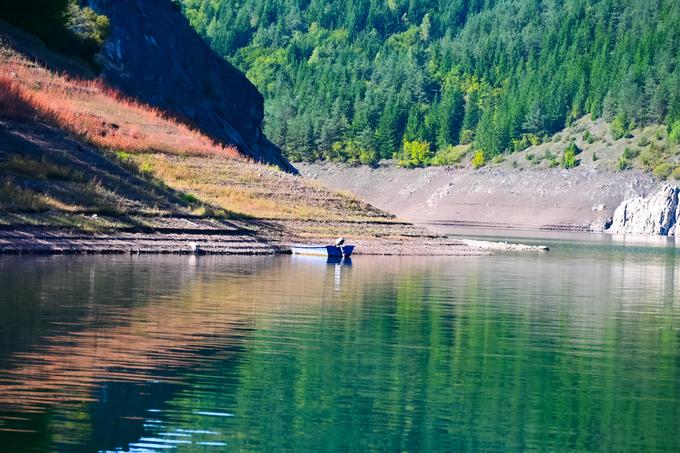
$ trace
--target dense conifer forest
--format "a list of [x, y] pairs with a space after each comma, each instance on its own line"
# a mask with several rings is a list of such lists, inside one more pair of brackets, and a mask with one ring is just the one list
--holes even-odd
[[267, 101], [266, 133], [294, 160], [339, 160], [370, 163], [396, 155], [405, 166], [446, 162], [457, 157], [459, 145], [470, 144], [482, 159], [534, 145], [587, 113], [610, 120], [615, 134], [626, 134], [632, 127], [665, 123], [676, 140], [680, 134], [680, 2], [669, 0], [245, 0], [182, 0], [185, 15], [215, 49], [244, 71], [263, 93]]

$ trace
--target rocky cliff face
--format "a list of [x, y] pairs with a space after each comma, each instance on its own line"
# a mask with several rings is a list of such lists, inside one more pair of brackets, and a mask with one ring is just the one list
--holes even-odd
[[241, 72], [212, 51], [192, 29], [177, 6], [169, 0], [89, 0], [88, 4], [96, 11], [109, 17], [111, 24], [110, 36], [101, 53], [104, 78], [127, 94], [183, 117], [209, 135], [220, 141], [235, 145], [246, 155], [258, 161], [275, 164], [289, 171], [296, 171], [281, 155], [281, 151], [262, 134], [261, 129], [264, 114], [263, 97]]
[[627, 234], [673, 235], [680, 234], [680, 228], [677, 224], [680, 220], [680, 206], [679, 201], [680, 187], [665, 185], [659, 191], [645, 198], [639, 197], [628, 199], [622, 202], [620, 206], [616, 209], [611, 227], [606, 231], [616, 234]]

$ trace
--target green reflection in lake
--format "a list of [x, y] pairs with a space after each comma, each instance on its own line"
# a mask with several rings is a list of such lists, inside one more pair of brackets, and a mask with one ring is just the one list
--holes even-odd
[[356, 258], [351, 267], [295, 258], [113, 258], [29, 260], [0, 260], [1, 284], [31, 310], [17, 310], [17, 298], [0, 297], [0, 308], [9, 321], [4, 332], [26, 332], [20, 345], [6, 336], [0, 354], [0, 442], [16, 451], [168, 450], [183, 451], [680, 451], [680, 318], [675, 288], [680, 282], [680, 262], [674, 249], [588, 249], [566, 246], [550, 254], [449, 259]]

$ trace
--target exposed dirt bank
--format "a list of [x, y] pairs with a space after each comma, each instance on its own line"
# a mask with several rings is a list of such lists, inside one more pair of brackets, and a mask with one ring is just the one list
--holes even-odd
[[[349, 194], [338, 193], [325, 186], [271, 167], [250, 162], [205, 139], [203, 135], [136, 100], [123, 98], [100, 82], [92, 83], [62, 75], [82, 76], [33, 40], [4, 38], [0, 27], [0, 253], [171, 253], [274, 254], [290, 252], [290, 244], [331, 243], [340, 236], [357, 245], [357, 254], [389, 254], [470, 255], [487, 253], [403, 222]], [[60, 67], [59, 73], [48, 68], [53, 66]], [[55, 62], [45, 68], [42, 61]]]
[[[389, 162], [376, 168], [351, 166], [343, 164], [296, 164], [302, 174], [323, 182], [333, 188], [354, 192], [373, 205], [416, 223], [506, 228], [602, 231], [623, 199], [638, 196], [646, 196], [661, 185], [651, 174], [658, 163], [680, 164], [680, 146], [670, 143], [664, 125], [633, 130], [629, 135], [618, 139], [612, 136], [610, 127], [604, 120], [585, 117], [544, 142], [522, 151], [498, 157], [481, 169], [470, 168], [470, 155], [462, 157], [456, 166], [404, 169]], [[564, 150], [572, 143], [577, 144], [576, 168], [567, 170], [560, 167]]]
[[436, 224], [506, 228], [577, 230], [601, 229], [624, 199], [633, 195], [647, 195], [657, 184], [650, 175], [639, 170], [620, 172], [588, 166], [568, 170], [558, 169], [510, 168], [503, 166], [482, 168], [478, 170], [437, 167], [414, 169], [404, 169], [387, 165], [376, 168], [351, 166], [336, 164], [298, 164], [298, 168], [306, 176], [320, 180], [333, 188], [352, 191], [379, 208], [392, 212], [404, 219], [421, 224]]

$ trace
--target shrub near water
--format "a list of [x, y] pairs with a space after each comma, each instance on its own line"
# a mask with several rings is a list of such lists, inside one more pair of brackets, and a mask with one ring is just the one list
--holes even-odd
[[618, 170], [622, 171], [627, 170], [633, 168], [633, 164], [632, 160], [636, 159], [640, 153], [639, 150], [626, 147], [624, 151], [617, 161], [617, 166]]
[[645, 147], [649, 145], [651, 142], [647, 136], [642, 136], [638, 141], [637, 145], [641, 147]]
[[541, 143], [541, 139], [535, 134], [523, 134], [521, 138], [512, 140], [512, 147], [514, 151], [521, 151], [526, 149], [532, 146], [536, 146]]
[[617, 140], [626, 137], [630, 134], [631, 126], [626, 115], [624, 114], [620, 114], [611, 122], [611, 132], [614, 139]]
[[671, 143], [676, 144], [680, 144], [680, 120], [676, 120], [672, 125], [669, 129], [670, 129], [669, 134], [669, 139]]
[[498, 165], [504, 162], [505, 162], [506, 159], [505, 159], [504, 155], [500, 154], [493, 157], [490, 162], [494, 165]]
[[672, 178], [676, 180], [680, 180], [680, 165], [673, 170], [673, 171], [671, 175]]
[[617, 162], [617, 166], [618, 170], [623, 171], [633, 168], [631, 167], [633, 166], [631, 161], [627, 159], [626, 159], [623, 155], [618, 158]]
[[542, 159], [548, 162], [548, 168], [554, 168], [559, 166], [560, 164], [556, 155], [549, 149], [545, 149]]
[[626, 147], [623, 152], [622, 157], [625, 159], [631, 160], [637, 158], [640, 153], [640, 151], [639, 150]]
[[647, 148], [640, 153], [639, 159], [644, 168], [648, 170], [654, 170], [657, 166], [670, 161], [673, 157], [673, 149], [666, 144], [651, 143]]
[[469, 129], [466, 129], [461, 132], [460, 140], [460, 144], [462, 145], [466, 145], [471, 144], [474, 140], [475, 136], [475, 132], [474, 131]]
[[590, 131], [586, 130], [583, 135], [583, 141], [587, 143], [592, 144], [596, 141], [596, 137], [592, 135]]
[[671, 175], [675, 169], [675, 165], [668, 163], [661, 163], [654, 168], [652, 173], [656, 177], [663, 180], [667, 179]]
[[352, 164], [360, 164], [372, 166], [376, 164], [379, 160], [376, 151], [369, 146], [364, 145], [360, 140], [350, 140], [346, 141], [332, 143], [331, 150], [328, 154], [329, 160], [335, 161], [346, 162]]

